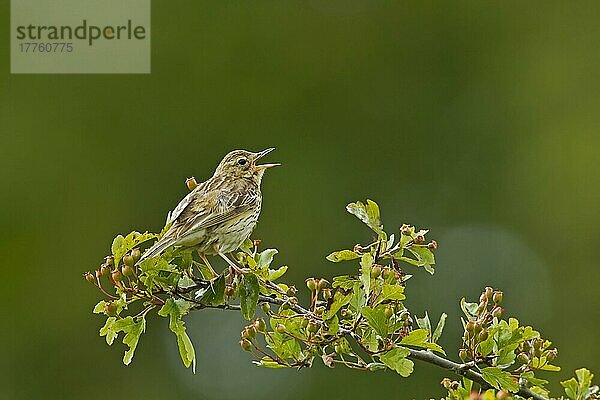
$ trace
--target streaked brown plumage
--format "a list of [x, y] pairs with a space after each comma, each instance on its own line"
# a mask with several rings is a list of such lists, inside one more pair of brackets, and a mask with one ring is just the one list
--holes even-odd
[[185, 247], [196, 247], [201, 254], [225, 254], [236, 250], [250, 235], [257, 221], [261, 210], [262, 198], [260, 187], [265, 170], [278, 164], [269, 164], [257, 165], [256, 161], [274, 149], [270, 148], [257, 153], [241, 150], [234, 150], [225, 156], [210, 179], [200, 184], [187, 195], [167, 217], [168, 229], [161, 239], [145, 252], [140, 260], [157, 256], [170, 246]]

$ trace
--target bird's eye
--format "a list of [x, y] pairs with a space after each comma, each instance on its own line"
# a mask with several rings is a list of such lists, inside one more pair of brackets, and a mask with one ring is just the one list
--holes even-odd
[[245, 158], [241, 158], [236, 162], [241, 166], [242, 166], [246, 165], [247, 161]]

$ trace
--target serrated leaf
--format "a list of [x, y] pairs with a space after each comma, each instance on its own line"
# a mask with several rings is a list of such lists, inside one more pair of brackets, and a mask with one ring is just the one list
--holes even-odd
[[407, 297], [403, 294], [404, 290], [404, 287], [397, 285], [383, 284], [381, 287], [381, 295], [378, 301], [381, 302], [388, 300], [397, 301], [405, 299]]
[[352, 203], [348, 204], [346, 208], [348, 212], [354, 215], [358, 218], [364, 223], [368, 226], [381, 237], [384, 236], [383, 227], [380, 220], [380, 213], [378, 205], [374, 202], [370, 200], [367, 200], [366, 205], [359, 201]]
[[346, 276], [337, 276], [333, 278], [332, 288], [341, 288], [345, 290], [347, 290], [352, 289], [357, 282], [357, 279], [353, 277], [345, 275]]
[[97, 303], [93, 310], [93, 313], [97, 314], [101, 314], [104, 313], [105, 307], [107, 303], [106, 301], [102, 300], [98, 303]]
[[369, 295], [371, 288], [371, 268], [374, 262], [373, 257], [370, 253], [366, 253], [362, 255], [360, 263], [361, 267], [361, 274], [359, 279], [363, 285], [365, 295], [365, 299]]
[[112, 253], [114, 257], [114, 262], [117, 266], [124, 255], [135, 247], [151, 239], [156, 238], [155, 234], [147, 232], [141, 233], [134, 231], [125, 236], [119, 235], [113, 240], [111, 248]]
[[201, 303], [215, 306], [220, 305], [225, 303], [225, 293], [224, 295], [225, 287], [225, 275], [223, 274], [217, 278], [210, 282], [210, 286], [205, 290], [200, 299]]
[[241, 280], [241, 284], [239, 289], [240, 299], [240, 305], [242, 313], [245, 319], [250, 320], [254, 317], [255, 309], [257, 305], [258, 301], [259, 293], [260, 289], [258, 279], [256, 275], [249, 273], [243, 275]]
[[125, 332], [123, 343], [128, 346], [128, 350], [126, 351], [123, 359], [123, 363], [128, 366], [131, 362], [141, 334], [145, 331], [145, 317], [139, 317], [137, 322], [130, 316], [122, 319], [117, 319], [114, 317], [109, 317], [105, 325], [101, 328], [100, 333], [101, 336], [106, 336], [106, 341], [111, 346], [114, 340], [120, 332]]
[[445, 355], [445, 353], [441, 346], [427, 341], [429, 336], [429, 332], [425, 329], [416, 329], [411, 332], [401, 340], [400, 344], [408, 346], [412, 346], [419, 347], [432, 350], [437, 351]]
[[323, 320], [328, 320], [334, 317], [339, 310], [344, 306], [349, 303], [351, 298], [351, 294], [347, 294], [345, 295], [339, 292], [336, 292], [332, 303], [328, 310], [326, 310], [323, 316]]
[[283, 266], [275, 270], [271, 269], [270, 268], [268, 272], [269, 276], [268, 280], [273, 282], [282, 276], [287, 272], [288, 268], [287, 266]]
[[374, 308], [367, 306], [361, 307], [361, 313], [368, 322], [371, 328], [373, 328], [378, 335], [384, 339], [387, 335], [387, 319], [385, 316], [383, 308], [381, 306]]
[[333, 252], [326, 257], [326, 259], [330, 261], [335, 263], [345, 261], [352, 260], [360, 258], [360, 255], [350, 250], [340, 250], [342, 251], [337, 251]]
[[274, 256], [278, 253], [278, 249], [266, 249], [260, 253], [258, 261], [258, 268], [261, 269], [267, 267], [272, 263]]
[[478, 303], [474, 303], [466, 302], [465, 298], [463, 297], [460, 302], [460, 306], [463, 312], [466, 316], [470, 318], [476, 315], [479, 304]]
[[182, 299], [175, 299], [169, 298], [158, 312], [158, 315], [165, 317], [169, 317], [169, 328], [176, 336], [181, 359], [187, 368], [193, 365], [193, 370], [195, 373], [196, 358], [194, 348], [186, 332], [185, 322], [181, 318], [186, 315], [193, 306], [193, 304]]
[[446, 319], [447, 319], [447, 315], [446, 313], [442, 313], [440, 317], [439, 321], [434, 332], [433, 331], [432, 337], [431, 339], [434, 344], [438, 341], [441, 336], [444, 328]]
[[380, 356], [380, 360], [387, 366], [391, 369], [395, 371], [403, 377], [408, 377], [413, 371], [414, 363], [410, 360], [406, 358], [410, 353], [409, 350], [405, 348], [397, 347]]
[[495, 367], [487, 367], [482, 369], [482, 375], [483, 379], [496, 389], [504, 389], [514, 393], [518, 392], [520, 387], [517, 380], [508, 372]]

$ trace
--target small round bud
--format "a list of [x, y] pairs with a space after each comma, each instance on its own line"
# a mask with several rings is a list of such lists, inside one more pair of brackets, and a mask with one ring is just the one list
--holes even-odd
[[495, 304], [499, 305], [502, 303], [503, 297], [503, 292], [495, 292], [493, 295], [493, 300]]
[[450, 379], [446, 377], [445, 379], [444, 377], [440, 383], [446, 390], [450, 389], [451, 381]]
[[438, 243], [434, 240], [432, 240], [428, 245], [427, 247], [432, 250], [436, 250], [438, 247]]
[[113, 272], [112, 270], [111, 276], [114, 282], [119, 282], [122, 280], [122, 276], [121, 272], [117, 269], [116, 268]]
[[126, 276], [130, 276], [133, 274], [133, 270], [132, 267], [126, 264], [122, 266], [121, 270], [123, 275]]
[[315, 313], [317, 315], [322, 315], [324, 313], [325, 309], [325, 307], [321, 306], [317, 307], [316, 306]]
[[370, 274], [372, 279], [376, 279], [381, 275], [382, 271], [382, 270], [381, 266], [377, 265], [374, 265], [371, 270]]
[[492, 299], [493, 293], [493, 288], [492, 288], [488, 286], [488, 287], [485, 288], [485, 292], [484, 292], [488, 300], [491, 299]]
[[116, 316], [118, 307], [114, 302], [109, 302], [105, 304], [105, 308], [104, 310], [107, 316]]
[[96, 284], [96, 279], [94, 275], [89, 272], [88, 272], [84, 274], [85, 279], [89, 282], [93, 284]]
[[110, 273], [110, 268], [106, 265], [102, 265], [102, 267], [100, 269], [100, 274], [103, 276], [108, 276]]
[[389, 306], [385, 308], [384, 313], [385, 316], [388, 320], [394, 313], [394, 308]]
[[529, 358], [527, 354], [523, 352], [522, 352], [518, 354], [516, 358], [516, 361], [522, 364], [526, 364], [529, 362]]
[[467, 349], [461, 348], [459, 351], [459, 358], [464, 362], [465, 362], [468, 356], [468, 354]]
[[322, 295], [325, 300], [328, 300], [333, 297], [333, 293], [332, 293], [331, 289], [327, 288], [322, 290]]
[[228, 297], [230, 297], [234, 294], [235, 290], [231, 285], [227, 285], [224, 290], [224, 294]]
[[132, 249], [131, 254], [132, 258], [133, 256], [134, 264], [138, 262], [139, 261], [141, 257], [141, 253], [140, 249], [136, 247], [137, 248]]
[[425, 237], [422, 235], [417, 235], [415, 239], [415, 242], [420, 243], [426, 242], [425, 241]]
[[110, 267], [114, 266], [114, 257], [112, 256], [108, 256], [106, 257], [105, 258], [105, 263]]
[[319, 279], [317, 283], [317, 289], [318, 291], [322, 291], [323, 289], [327, 288], [327, 287], [329, 283], [328, 281], [324, 279]]
[[533, 347], [534, 349], [538, 349], [542, 348], [542, 347], [544, 343], [543, 339], [539, 338], [537, 338], [533, 343]]
[[409, 312], [405, 311], [400, 314], [400, 320], [404, 321], [408, 320], [409, 316], [410, 316]]
[[278, 324], [276, 327], [276, 331], [281, 334], [285, 333], [286, 332], [286, 328], [285, 325], [281, 324]]
[[242, 339], [240, 342], [240, 344], [243, 350], [246, 351], [251, 351], [253, 346], [252, 345], [250, 341], [246, 339]]
[[479, 334], [478, 338], [480, 342], [487, 340], [489, 335], [487, 329], [483, 329]]
[[473, 331], [474, 333], [478, 333], [482, 331], [483, 328], [481, 323], [479, 322], [475, 322], [474, 325]]
[[266, 314], [268, 314], [270, 312], [271, 308], [269, 303], [262, 303], [261, 306], [262, 311]]
[[558, 351], [557, 349], [552, 349], [547, 352], [546, 357], [548, 361], [552, 361], [553, 360], [557, 357]]
[[459, 382], [455, 381], [452, 381], [450, 385], [450, 389], [454, 390], [458, 390], [458, 389], [460, 386]]
[[257, 332], [255, 327], [253, 326], [247, 326], [242, 332], [242, 338], [245, 339], [251, 339], [255, 337]]
[[382, 269], [382, 275], [385, 280], [386, 280], [390, 277], [393, 272], [390, 268], [386, 267]]
[[318, 330], [318, 326], [316, 322], [312, 320], [308, 322], [307, 327], [307, 331], [313, 333], [317, 331]]
[[195, 177], [190, 177], [186, 179], [185, 183], [187, 187], [190, 191], [194, 190], [198, 185], [197, 181], [196, 181]]
[[297, 288], [296, 287], [292, 285], [293, 286], [289, 286], [286, 292], [287, 295], [291, 297], [293, 297], [295, 296], [297, 292]]
[[317, 286], [316, 280], [313, 278], [309, 278], [307, 279], [306, 280], [306, 285], [309, 290], [314, 291], [316, 290]]
[[253, 243], [254, 247], [259, 247], [259, 246], [261, 242], [261, 240], [260, 239], [256, 239], [252, 241], [254, 242]]
[[496, 398], [499, 400], [507, 400], [511, 399], [511, 395], [506, 391], [505, 390], [501, 390], [496, 393]]
[[257, 318], [254, 323], [254, 326], [258, 332], [264, 333], [266, 330], [266, 324], [263, 318]]
[[502, 317], [503, 311], [502, 307], [498, 307], [500, 306], [496, 307], [492, 310], [492, 316], [498, 318]]
[[127, 254], [123, 256], [123, 263], [128, 266], [133, 267], [134, 263], [134, 260], [131, 254]]
[[475, 329], [475, 322], [471, 321], [468, 321], [466, 325], [466, 331], [470, 333], [474, 333]]

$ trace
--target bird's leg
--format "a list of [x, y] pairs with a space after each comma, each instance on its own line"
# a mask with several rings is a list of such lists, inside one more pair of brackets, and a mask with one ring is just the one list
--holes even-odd
[[233, 268], [234, 271], [239, 274], [242, 274], [243, 272], [236, 264], [223, 253], [220, 251], [218, 251], [218, 255], [226, 261], [231, 268]]
[[210, 270], [213, 276], [213, 278], [218, 276], [218, 275], [215, 271], [206, 257], [203, 252], [199, 251], [198, 252], [198, 253], [200, 257], [205, 264]]

